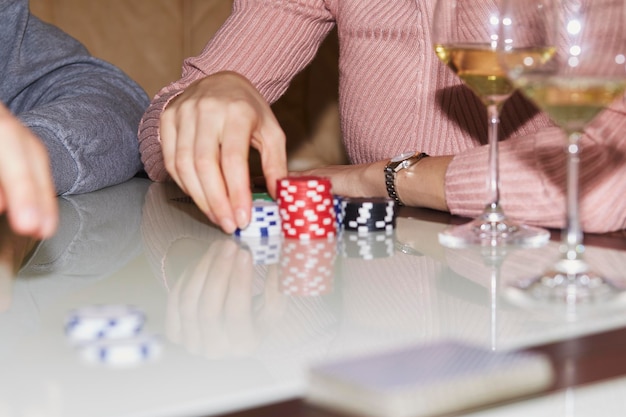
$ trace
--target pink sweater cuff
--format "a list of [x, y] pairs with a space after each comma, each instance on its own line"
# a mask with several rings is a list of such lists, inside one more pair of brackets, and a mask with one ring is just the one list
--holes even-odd
[[150, 179], [161, 182], [169, 179], [169, 175], [166, 170], [164, 163], [160, 139], [160, 116], [167, 105], [171, 100], [183, 92], [183, 90], [176, 90], [167, 92], [160, 96], [155, 98], [145, 113], [140, 123], [138, 133], [139, 147], [144, 168]]

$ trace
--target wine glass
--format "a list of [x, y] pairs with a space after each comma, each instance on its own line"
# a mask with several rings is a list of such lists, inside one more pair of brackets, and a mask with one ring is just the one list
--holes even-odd
[[573, 312], [585, 305], [593, 305], [619, 294], [623, 291], [594, 270], [584, 259], [583, 235], [579, 217], [579, 176], [580, 140], [588, 123], [606, 107], [622, 96], [626, 87], [626, 0], [504, 0], [502, 7], [501, 46], [499, 55], [509, 77], [516, 86], [566, 132], [567, 141], [564, 145], [567, 158], [566, 193], [566, 219], [560, 247], [561, 256], [555, 265], [539, 276], [518, 284], [514, 293], [544, 304], [573, 306]]
[[437, 55], [480, 99], [487, 109], [488, 121], [489, 167], [487, 180], [489, 199], [481, 215], [469, 223], [458, 226], [452, 226], [440, 233], [439, 240], [442, 245], [449, 247], [461, 247], [469, 245], [509, 245], [538, 246], [548, 242], [549, 232], [543, 229], [517, 223], [506, 217], [500, 202], [498, 154], [498, 129], [500, 122], [500, 112], [504, 103], [516, 89], [506, 76], [498, 58], [497, 50], [500, 22], [498, 4], [496, 0], [437, 0], [432, 26], [434, 48]]

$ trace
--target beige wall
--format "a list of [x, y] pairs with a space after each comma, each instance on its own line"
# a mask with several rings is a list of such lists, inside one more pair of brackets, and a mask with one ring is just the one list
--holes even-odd
[[180, 74], [182, 61], [186, 57], [197, 54], [230, 13], [231, 0], [30, 0], [31, 10], [42, 19], [55, 24], [83, 42], [93, 54], [119, 66], [144, 87], [150, 96], [154, 95], [160, 87], [178, 78]]
[[[183, 59], [198, 54], [207, 41], [231, 13], [232, 0], [30, 0], [31, 11], [44, 20], [53, 23], [84, 43], [91, 53], [120, 67], [143, 87], [151, 97], [163, 86], [179, 78]], [[296, 77], [287, 93], [273, 108], [288, 137], [288, 151], [291, 169], [305, 169], [315, 166], [345, 162], [345, 155], [339, 139], [339, 126], [336, 108], [337, 96], [337, 43], [334, 34], [325, 43], [312, 65]], [[254, 155], [252, 165], [254, 173], [260, 173], [258, 157]]]

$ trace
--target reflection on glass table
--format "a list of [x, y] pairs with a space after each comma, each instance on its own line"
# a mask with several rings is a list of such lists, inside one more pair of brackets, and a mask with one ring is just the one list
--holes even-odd
[[[446, 286], [461, 297], [461, 293], [481, 293], [480, 297], [484, 305], [488, 304], [492, 307], [489, 332], [493, 346], [507, 349], [516, 344], [516, 334], [523, 334], [517, 326], [528, 329], [534, 328], [539, 340], [549, 334], [547, 341], [580, 335], [593, 328], [597, 330], [607, 329], [619, 325], [621, 315], [626, 311], [626, 306], [614, 305], [597, 305], [593, 307], [566, 311], [555, 305], [549, 304], [540, 309], [537, 305], [523, 302], [516, 295], [521, 282], [541, 272], [553, 263], [558, 254], [559, 243], [549, 242], [546, 247], [517, 249], [493, 254], [477, 248], [454, 249], [446, 248], [447, 265], [456, 273], [448, 278], [458, 277]], [[588, 259], [601, 267], [600, 271], [610, 277], [616, 277], [616, 281], [626, 284], [626, 280], [618, 281], [626, 261], [626, 251], [589, 246], [586, 255]], [[520, 346], [534, 345], [533, 336], [527, 334], [524, 341], [519, 338]], [[487, 334], [485, 327], [471, 330], [476, 334]], [[552, 332], [541, 334], [552, 326]], [[570, 319], [575, 312], [577, 320]], [[468, 289], [468, 283], [474, 284]]]

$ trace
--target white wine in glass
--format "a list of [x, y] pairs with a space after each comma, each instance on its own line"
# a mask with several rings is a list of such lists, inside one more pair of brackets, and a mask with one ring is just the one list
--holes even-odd
[[[567, 140], [564, 146], [567, 157], [566, 206], [565, 227], [562, 234], [561, 256], [554, 266], [538, 277], [532, 277], [511, 288], [510, 293], [519, 299], [535, 303], [565, 305], [573, 318], [579, 312], [581, 306], [601, 303], [619, 296], [625, 292], [592, 268], [585, 260], [583, 255], [585, 250], [579, 212], [579, 198], [580, 142], [586, 126], [609, 105], [622, 98], [626, 87], [626, 0], [504, 0], [502, 14], [504, 23], [501, 32], [504, 47], [500, 49], [502, 61], [510, 78], [519, 89], [565, 131]], [[530, 56], [525, 57], [513, 56], [509, 52], [533, 48], [554, 49], [548, 61], [540, 62]]]
[[[437, 0], [433, 22], [433, 38], [435, 51], [440, 60], [448, 66], [479, 98], [487, 108], [488, 120], [489, 166], [487, 183], [488, 193], [488, 200], [481, 215], [467, 224], [450, 227], [440, 233], [439, 240], [442, 245], [450, 247], [462, 247], [470, 245], [505, 245], [538, 246], [546, 243], [549, 238], [549, 232], [543, 229], [517, 223], [506, 216], [500, 202], [498, 148], [498, 129], [500, 122], [500, 111], [505, 101], [511, 96], [515, 89], [500, 61], [497, 50], [500, 19], [498, 5], [496, 1]], [[467, 21], [471, 21], [472, 29], [467, 30], [460, 29], [467, 26]], [[538, 59], [543, 51], [537, 51]]]

